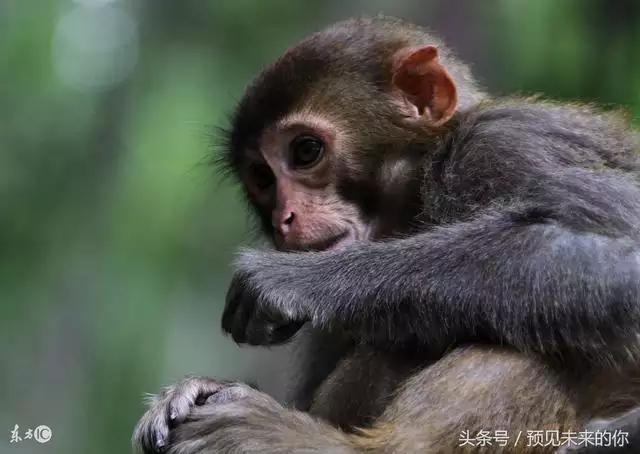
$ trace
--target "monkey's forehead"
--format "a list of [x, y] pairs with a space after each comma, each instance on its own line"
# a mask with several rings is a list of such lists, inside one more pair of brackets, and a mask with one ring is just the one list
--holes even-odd
[[238, 154], [248, 147], [254, 146], [264, 130], [290, 114], [307, 107], [309, 103], [322, 110], [331, 110], [336, 114], [343, 113], [358, 99], [370, 100], [390, 89], [392, 70], [392, 56], [401, 48], [409, 45], [440, 44], [434, 37], [421, 28], [404, 23], [397, 19], [380, 16], [373, 18], [362, 18], [340, 22], [310, 36], [286, 52], [256, 77], [246, 90], [234, 113], [227, 143], [232, 154]]

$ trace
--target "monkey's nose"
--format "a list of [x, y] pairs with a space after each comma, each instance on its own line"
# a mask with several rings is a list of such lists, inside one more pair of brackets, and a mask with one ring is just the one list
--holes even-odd
[[274, 226], [280, 234], [284, 236], [288, 235], [292, 228], [295, 217], [294, 212], [288, 212], [284, 213], [276, 219], [275, 218]]

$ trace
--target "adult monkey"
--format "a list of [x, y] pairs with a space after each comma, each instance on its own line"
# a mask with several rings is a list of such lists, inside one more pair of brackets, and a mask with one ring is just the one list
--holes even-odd
[[[226, 162], [241, 182], [250, 203], [279, 252], [246, 252], [239, 257], [223, 318], [223, 327], [239, 344], [272, 345], [288, 341], [303, 324], [310, 326], [310, 344], [295, 410], [287, 409], [266, 395], [241, 384], [190, 377], [161, 393], [137, 426], [134, 438], [145, 450], [163, 449], [171, 453], [345, 452], [525, 452], [524, 440], [515, 441], [520, 430], [576, 430], [594, 416], [610, 417], [639, 403], [640, 391], [633, 381], [637, 373], [640, 284], [640, 190], [636, 183], [638, 138], [621, 119], [588, 108], [522, 100], [491, 101], [475, 84], [469, 72], [442, 44], [422, 29], [390, 18], [343, 21], [304, 40], [265, 70], [247, 90], [232, 119]], [[484, 447], [461, 446], [460, 432], [507, 430], [510, 442]], [[533, 452], [553, 452], [558, 446], [530, 447]]]

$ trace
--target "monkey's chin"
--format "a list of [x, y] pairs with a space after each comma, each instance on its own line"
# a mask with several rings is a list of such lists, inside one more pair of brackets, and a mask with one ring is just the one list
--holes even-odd
[[355, 241], [355, 237], [351, 233], [347, 231], [340, 235], [330, 244], [324, 249], [325, 251], [334, 250], [340, 250], [345, 248], [351, 244]]
[[353, 234], [349, 231], [346, 231], [315, 243], [307, 245], [300, 249], [307, 251], [330, 251], [342, 249], [346, 247], [350, 244], [354, 242], [355, 238]]

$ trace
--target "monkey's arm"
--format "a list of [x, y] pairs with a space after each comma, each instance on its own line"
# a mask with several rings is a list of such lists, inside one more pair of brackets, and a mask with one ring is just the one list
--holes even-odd
[[[316, 326], [328, 328], [338, 326], [371, 343], [387, 346], [415, 343], [444, 346], [457, 342], [480, 340], [504, 342], [523, 350], [546, 354], [578, 355], [581, 360], [621, 364], [633, 360], [632, 349], [636, 344], [640, 319], [640, 246], [631, 236], [598, 234], [598, 211], [584, 203], [572, 205], [514, 207], [482, 216], [472, 221], [446, 226], [410, 238], [383, 243], [366, 244], [339, 251], [297, 254], [248, 252], [240, 256], [222, 326], [237, 342], [271, 344], [279, 326], [294, 320], [309, 320]], [[592, 222], [588, 229], [577, 230], [578, 224], [585, 226], [584, 218]], [[614, 231], [610, 220], [602, 231]], [[620, 211], [620, 207], [612, 206], [610, 212]]]

